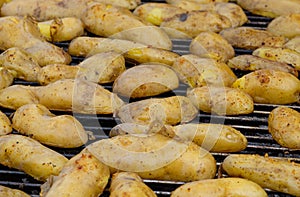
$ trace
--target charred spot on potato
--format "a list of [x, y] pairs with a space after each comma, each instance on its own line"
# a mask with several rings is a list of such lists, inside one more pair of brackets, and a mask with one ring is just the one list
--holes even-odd
[[37, 18], [39, 18], [41, 14], [41, 8], [40, 7], [36, 7], [38, 8], [34, 9], [34, 16]]
[[179, 20], [182, 22], [186, 21], [188, 17], [188, 14], [186, 13], [181, 14], [179, 16]]

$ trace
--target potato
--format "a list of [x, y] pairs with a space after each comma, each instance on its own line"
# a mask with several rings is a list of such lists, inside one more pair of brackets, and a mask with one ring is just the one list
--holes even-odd
[[288, 64], [267, 59], [252, 55], [240, 55], [230, 59], [227, 63], [227, 65], [231, 68], [246, 71], [253, 71], [262, 69], [266, 69], [277, 70], [290, 73], [298, 77], [298, 71], [293, 67]]
[[201, 58], [195, 55], [189, 54], [187, 55], [183, 55], [176, 59], [172, 67], [177, 73], [179, 78], [183, 83], [187, 84], [191, 87], [198, 87], [207, 85], [222, 86], [230, 86], [237, 78], [233, 72], [225, 63], [219, 62], [213, 59], [205, 58]]
[[126, 70], [124, 57], [118, 53], [112, 51], [106, 52], [96, 54], [91, 56], [87, 58], [76, 66], [72, 66], [61, 64], [51, 64], [46, 66], [42, 68], [38, 74], [38, 80], [40, 84], [45, 85], [61, 79], [72, 79], [79, 78], [87, 80], [93, 82], [101, 84], [113, 82], [120, 74]]
[[222, 167], [229, 176], [242, 177], [250, 180], [258, 184], [262, 187], [285, 193], [292, 195], [299, 196], [300, 194], [299, 188], [300, 182], [300, 165], [293, 162], [287, 161], [289, 160], [271, 158], [257, 155], [237, 154], [233, 154], [226, 157], [222, 164]]
[[300, 113], [297, 111], [291, 108], [285, 106], [281, 106], [272, 110], [268, 118], [268, 125], [269, 131], [272, 135], [273, 139], [281, 145], [281, 146], [286, 147], [292, 149], [300, 149]]
[[141, 64], [143, 65], [136, 66], [128, 69], [118, 77], [115, 81], [113, 85], [113, 92], [126, 97], [137, 98], [153, 96], [157, 95], [176, 89], [179, 85], [179, 80], [175, 72], [170, 68], [164, 65], [160, 64]]
[[273, 70], [263, 69], [261, 70], [257, 70], [245, 75], [237, 80], [233, 83], [232, 87], [238, 88], [247, 93], [253, 98], [254, 102], [260, 103], [275, 104], [286, 104], [293, 103], [299, 101], [300, 81], [293, 75], [289, 73]]
[[2, 53], [0, 55], [0, 66], [9, 70], [14, 76], [16, 78], [22, 79], [26, 81], [35, 82], [37, 81], [37, 74], [41, 68], [35, 59], [29, 53], [24, 50], [20, 48], [14, 47], [13, 47], [6, 50]]
[[29, 197], [31, 196], [22, 191], [17, 189], [14, 189], [3, 186], [0, 185], [0, 196], [13, 197]]
[[202, 32], [191, 41], [189, 48], [190, 53], [198, 56], [203, 57], [212, 58], [223, 62], [227, 62], [227, 61], [235, 56], [235, 52], [233, 48], [223, 37], [216, 33], [212, 32]]
[[47, 41], [54, 42], [58, 42], [69, 41], [75, 38], [84, 34], [84, 27], [82, 22], [79, 18], [71, 17], [67, 17], [63, 18], [58, 18], [51, 20], [40, 22], [39, 21], [38, 26], [40, 31], [46, 39]]
[[112, 138], [100, 140], [89, 145], [87, 148], [91, 153], [101, 161], [110, 167], [112, 173], [119, 171], [125, 171], [136, 172], [141, 178], [148, 179], [180, 181], [190, 181], [206, 179], [214, 177], [216, 172], [216, 165], [214, 157], [210, 153], [193, 143], [188, 144], [182, 143], [159, 134], [149, 135], [137, 136], [127, 135], [117, 136]]
[[150, 26], [146, 24], [127, 9], [123, 9], [119, 7], [114, 7], [109, 4], [95, 3], [90, 3], [82, 18], [82, 20], [85, 25], [86, 30], [99, 36], [115, 38], [133, 41], [159, 48], [170, 50], [172, 49], [172, 43], [166, 33], [158, 27], [154, 26]]
[[252, 50], [258, 48], [262, 46], [282, 47], [286, 40], [283, 36], [277, 36], [265, 30], [253, 29], [255, 28], [249, 27], [235, 27], [237, 28], [232, 28], [224, 29], [224, 30], [220, 32], [220, 35], [228, 41], [233, 47]]
[[257, 49], [251, 53], [256, 56], [257, 56], [271, 60], [285, 63], [289, 64], [296, 68], [298, 70], [300, 70], [300, 53], [297, 52], [290, 49], [278, 47], [261, 47]]
[[79, 121], [74, 117], [70, 115], [61, 115], [57, 116], [50, 112], [45, 106], [38, 104], [27, 104], [17, 109], [14, 114], [12, 120], [12, 127], [17, 131], [22, 134], [26, 135], [38, 141], [43, 144], [56, 147], [63, 148], [74, 148], [79, 147], [85, 144], [88, 140], [88, 135]]
[[58, 176], [53, 176], [48, 179], [46, 183], [41, 186], [41, 191], [40, 196], [54, 197], [61, 196], [84, 197], [99, 196], [104, 190], [108, 182], [110, 175], [109, 168], [101, 162], [85, 149], [70, 159], [65, 165], [62, 169]]
[[274, 18], [278, 16], [283, 15], [294, 13], [299, 13], [300, 11], [300, 7], [299, 0], [279, 0], [275, 1], [271, 0], [250, 0], [252, 1], [246, 0], [237, 0], [238, 5], [239, 5], [244, 9], [249, 11], [255, 14]]
[[268, 25], [267, 30], [275, 35], [282, 36], [286, 37], [290, 39], [297, 36], [300, 36], [300, 12], [298, 13], [290, 14], [288, 15], [280, 16], [271, 21]]
[[295, 51], [298, 53], [300, 53], [300, 36], [298, 36], [294, 38], [289, 40], [289, 41], [284, 44], [284, 47]]
[[69, 160], [62, 155], [42, 145], [34, 139], [20, 135], [10, 134], [11, 135], [0, 136], [0, 163], [5, 166], [23, 171], [31, 176], [37, 180], [41, 181], [45, 181], [49, 176], [54, 175], [58, 175], [60, 171], [65, 164]]
[[222, 115], [232, 115], [249, 114], [253, 112], [254, 108], [254, 104], [253, 100], [250, 95], [238, 89], [227, 87], [218, 87], [205, 86], [201, 87], [197, 87], [193, 89], [187, 89], [187, 96], [191, 101], [198, 109], [207, 113]]
[[194, 119], [197, 115], [198, 111], [187, 97], [181, 96], [170, 96], [172, 97], [162, 98], [144, 99], [144, 100], [133, 102], [125, 105], [121, 107], [117, 113], [117, 116], [120, 118], [122, 122], [129, 122], [141, 124], [149, 124], [155, 121], [160, 122], [164, 124], [175, 125], [179, 123], [185, 123], [190, 121]]
[[[198, 3], [202, 4], [216, 2], [227, 2], [230, 0], [187, 0], [189, 1]], [[167, 3], [173, 4], [179, 1], [186, 1], [184, 0], [166, 0]]]
[[211, 196], [209, 197], [230, 196], [259, 197], [266, 197], [268, 196], [264, 189], [257, 184], [253, 182], [246, 179], [240, 178], [221, 178], [217, 179], [212, 179], [196, 181], [185, 184], [179, 187], [171, 193], [171, 197], [187, 197], [192, 195], [196, 197], [205, 197]]
[[109, 189], [110, 193], [110, 197], [127, 196], [125, 195], [131, 194], [128, 196], [133, 197], [156, 197], [156, 194], [148, 187], [136, 173], [128, 172], [120, 172], [112, 175], [111, 184]]
[[141, 0], [94, 0], [94, 1], [103, 3], [110, 4], [117, 6], [123, 7], [129, 9], [135, 9], [140, 3], [141, 5]]
[[0, 25], [2, 28], [0, 32], [0, 50], [6, 50], [12, 47], [18, 47], [26, 51], [33, 57], [34, 57], [37, 62], [40, 66], [44, 66], [48, 64], [57, 63], [69, 64], [71, 61], [71, 56], [62, 49], [50, 43], [45, 40], [40, 32], [38, 27], [36, 23], [33, 19], [27, 17], [21, 18], [14, 16], [10, 16], [6, 17], [0, 17]]
[[6, 68], [0, 67], [0, 90], [4, 89], [8, 87], [13, 84], [14, 79], [14, 75], [8, 70]]
[[12, 127], [10, 119], [1, 111], [0, 112], [0, 136], [5, 135], [6, 135], [12, 132]]

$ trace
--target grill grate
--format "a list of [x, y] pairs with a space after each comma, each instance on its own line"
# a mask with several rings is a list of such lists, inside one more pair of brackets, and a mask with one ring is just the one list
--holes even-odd
[[[255, 104], [254, 110], [253, 114], [236, 116], [220, 116], [207, 114], [202, 112], [196, 117], [196, 121], [204, 123], [212, 122], [217, 123], [223, 123], [231, 126], [241, 131], [248, 139], [248, 147], [240, 153], [267, 155], [274, 157], [287, 158], [300, 163], [300, 150], [291, 150], [282, 147], [276, 143], [268, 132], [267, 119], [271, 110], [279, 105], [261, 104]], [[25, 173], [0, 165], [0, 185], [7, 186], [13, 188], [21, 189], [34, 197], [39, 196], [41, 182], [35, 180]], [[111, 128], [121, 122], [117, 119], [109, 115], [92, 115], [74, 114], [75, 117], [84, 125], [85, 129], [93, 132], [97, 140], [107, 138], [107, 135]], [[172, 191], [182, 184], [183, 182], [164, 181], [152, 180], [145, 180], [143, 181], [154, 190], [158, 196], [170, 196], [171, 191]], [[260, 29], [265, 29], [271, 20], [272, 19], [254, 15], [246, 11], [249, 20], [244, 26], [254, 27]], [[173, 40], [173, 51], [181, 55], [188, 54], [189, 48], [190, 40]], [[56, 151], [70, 158], [79, 152], [83, 148], [69, 149], [64, 149], [52, 148]], [[179, 95], [185, 95], [187, 86], [181, 83], [179, 88], [175, 90], [172, 94]], [[224, 153], [213, 153], [218, 165], [219, 165], [228, 154]], [[289, 195], [267, 190], [269, 197], [288, 197]], [[32, 85], [39, 85], [35, 83], [31, 83], [16, 79], [15, 84]], [[252, 53], [249, 50], [235, 49], [237, 55]], [[76, 64], [83, 60], [82, 58], [74, 57], [71, 64]], [[300, 106], [297, 104], [286, 105], [299, 111], [300, 111]], [[12, 114], [13, 110], [1, 109], [8, 116]], [[69, 43], [59, 43], [58, 46], [67, 49]], [[108, 84], [103, 87], [112, 90], [112, 84]], [[237, 76], [243, 75], [245, 73], [240, 72], [236, 72]], [[109, 196], [108, 190], [102, 196]], [[153, 2], [166, 2], [161, 0], [150, 1]], [[61, 112], [57, 112], [57, 114], [61, 114]]]

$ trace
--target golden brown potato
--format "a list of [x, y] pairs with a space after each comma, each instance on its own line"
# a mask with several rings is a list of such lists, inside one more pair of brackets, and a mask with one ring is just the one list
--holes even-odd
[[235, 81], [231, 87], [238, 88], [247, 93], [253, 98], [254, 102], [260, 103], [281, 104], [286, 104], [293, 103], [299, 101], [300, 83], [299, 79], [293, 75], [289, 73], [273, 70], [263, 69], [261, 70], [257, 70], [243, 76]]
[[170, 68], [164, 65], [160, 64], [151, 64], [147, 63], [149, 64], [144, 64], [133, 67], [128, 69], [119, 76], [115, 81], [113, 85], [113, 92], [120, 95], [127, 97], [135, 98], [139, 98], [153, 96], [157, 95], [176, 89], [179, 85], [179, 80], [175, 72]]
[[176, 59], [172, 67], [177, 73], [179, 78], [182, 82], [187, 84], [191, 87], [199, 87], [207, 85], [222, 86], [230, 86], [237, 78], [233, 71], [223, 62], [217, 62], [216, 60], [208, 58], [201, 58], [195, 55], [189, 54], [187, 55], [183, 55]]
[[45, 196], [50, 197], [64, 196], [81, 197], [86, 197], [97, 196], [101, 195], [105, 188], [108, 182], [110, 175], [109, 168], [92, 155], [90, 152], [85, 149], [70, 159], [64, 166], [58, 176], [53, 176], [48, 179], [46, 183], [41, 186], [41, 191], [40, 196], [43, 197]]
[[123, 106], [120, 109], [117, 113], [117, 116], [119, 116], [122, 122], [131, 122], [141, 124], [149, 124], [155, 121], [160, 122], [164, 124], [175, 125], [179, 123], [185, 123], [190, 121], [194, 119], [197, 115], [198, 111], [187, 97], [181, 96], [172, 96], [165, 98], [159, 98], [147, 99], [130, 103]]
[[273, 139], [277, 142], [282, 146], [292, 149], [300, 149], [300, 113], [297, 111], [291, 108], [283, 106], [280, 106], [271, 111], [270, 115], [269, 113], [268, 124], [269, 131], [272, 135]]
[[43, 144], [56, 147], [65, 148], [74, 148], [79, 147], [85, 144], [88, 140], [88, 135], [79, 121], [74, 117], [70, 115], [63, 115], [57, 116], [50, 112], [45, 106], [38, 104], [27, 104], [17, 109], [14, 114], [12, 120], [12, 127], [17, 131], [22, 134], [26, 135], [38, 141]]
[[52, 175], [58, 175], [62, 168], [68, 160], [62, 155], [44, 146], [35, 140], [31, 138], [20, 135], [10, 134], [11, 135], [0, 136], [0, 162], [2, 165], [17, 169], [23, 171], [31, 176], [37, 180], [44, 181]]
[[192, 193], [194, 197], [208, 197], [233, 196], [256, 197], [266, 197], [268, 196], [264, 189], [254, 182], [241, 178], [220, 178], [218, 179], [212, 179], [196, 181], [185, 184], [179, 187], [171, 193], [171, 197], [190, 197]]
[[110, 193], [110, 197], [128, 196], [129, 197], [156, 197], [156, 194], [147, 185], [143, 183], [142, 179], [135, 173], [129, 172], [120, 172], [112, 175], [111, 184], [109, 189]]
[[220, 35], [228, 41], [233, 47], [247, 49], [254, 49], [258, 48], [262, 46], [267, 46], [282, 47], [286, 40], [283, 36], [277, 36], [267, 31], [263, 30], [255, 29], [251, 27], [238, 27], [234, 28], [229, 28], [224, 30], [220, 32]]
[[13, 197], [29, 197], [31, 196], [22, 191], [17, 189], [14, 189], [3, 186], [0, 185], [0, 196]]
[[101, 161], [110, 167], [112, 173], [119, 171], [125, 171], [136, 172], [141, 178], [162, 180], [181, 181], [190, 181], [206, 179], [214, 177], [216, 172], [216, 163], [214, 157], [204, 149], [193, 143], [188, 144], [182, 143], [159, 134], [153, 135], [144, 135], [140, 136], [126, 135], [122, 135], [107, 139], [100, 140], [89, 145], [87, 148], [91, 153]]
[[232, 154], [227, 156], [223, 162], [222, 167], [226, 172], [229, 176], [240, 177], [245, 178], [257, 183], [262, 187], [285, 193], [292, 195], [299, 196], [300, 194], [299, 188], [300, 182], [300, 165], [290, 161], [282, 159], [278, 159], [260, 156], [258, 155], [236, 154]]
[[253, 112], [254, 108], [254, 104], [253, 100], [250, 95], [240, 90], [234, 88], [226, 87], [220, 87], [204, 86], [202, 87], [197, 87], [193, 89], [189, 89], [187, 92], [187, 96], [196, 107], [202, 111], [209, 113], [221, 115], [231, 115], [248, 114]]
[[1, 111], [0, 112], [0, 136], [5, 135], [6, 135], [12, 132], [12, 127], [10, 119]]
[[[267, 30], [268, 31], [275, 35], [282, 36], [286, 37], [290, 39], [297, 36], [300, 36], [300, 11], [297, 15], [296, 13], [282, 16], [280, 16], [271, 21], [268, 25]], [[299, 3], [300, 5], [300, 0]]]
[[246, 71], [253, 71], [262, 69], [266, 69], [277, 70], [290, 73], [298, 77], [298, 71], [293, 67], [285, 63], [275, 61], [267, 59], [252, 55], [240, 55], [230, 59], [227, 63], [227, 65], [231, 68]]
[[298, 53], [300, 53], [300, 36], [298, 36], [294, 38], [289, 40], [289, 41], [284, 44], [284, 47], [295, 51]]
[[0, 90], [4, 89], [8, 87], [13, 84], [14, 79], [14, 75], [7, 69], [2, 67], [0, 67]]
[[202, 32], [191, 41], [189, 48], [190, 53], [198, 56], [203, 57], [212, 58], [223, 62], [227, 62], [230, 59], [234, 57], [235, 53], [235, 52], [233, 48], [223, 37], [216, 33], [212, 32]]

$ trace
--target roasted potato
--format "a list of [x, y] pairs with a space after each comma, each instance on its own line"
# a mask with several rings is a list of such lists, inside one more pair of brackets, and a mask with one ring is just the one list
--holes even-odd
[[261, 156], [257, 155], [237, 154], [232, 154], [227, 156], [223, 162], [222, 167], [226, 173], [230, 176], [238, 177], [242, 177], [250, 180], [258, 184], [264, 188], [268, 188], [274, 190], [292, 195], [299, 196], [300, 194], [299, 188], [300, 182], [300, 165], [290, 161], [283, 159], [278, 159]]
[[291, 108], [283, 106], [280, 106], [271, 111], [268, 118], [268, 125], [269, 131], [272, 135], [273, 139], [281, 145], [281, 146], [286, 147], [292, 149], [300, 149], [300, 113], [297, 111]]
[[294, 38], [289, 40], [289, 41], [284, 44], [284, 47], [287, 48], [288, 48], [297, 52], [298, 53], [300, 53], [300, 36], [298, 36]]
[[[189, 1], [199, 3], [199, 4], [203, 4], [215, 2], [227, 2], [230, 0], [186, 0]], [[166, 0], [167, 3], [173, 4], [179, 1], [187, 1], [185, 0]]]
[[241, 178], [221, 178], [219, 179], [212, 179], [196, 181], [185, 184], [179, 187], [171, 193], [171, 197], [190, 197], [192, 193], [194, 197], [209, 197], [232, 196], [255, 197], [266, 197], [268, 196], [264, 189], [254, 182]]
[[14, 189], [3, 186], [0, 185], [0, 196], [13, 197], [29, 197], [31, 196], [22, 191], [17, 189]]
[[191, 41], [189, 48], [190, 53], [198, 56], [203, 57], [212, 58], [223, 62], [227, 62], [227, 61], [235, 56], [235, 52], [233, 48], [223, 37], [216, 33], [212, 32], [202, 32]]
[[252, 55], [240, 55], [230, 59], [227, 63], [227, 65], [231, 68], [246, 71], [253, 71], [262, 69], [266, 69], [277, 70], [290, 73], [298, 77], [298, 71], [293, 67], [286, 63], [280, 62], [275, 61], [260, 57]]
[[201, 87], [197, 87], [193, 89], [187, 89], [187, 96], [196, 107], [200, 110], [209, 113], [221, 115], [230, 115], [249, 114], [253, 112], [254, 108], [254, 104], [253, 100], [250, 95], [238, 89], [227, 87], [222, 87], [205, 86]]
[[119, 171], [125, 171], [136, 172], [141, 178], [162, 180], [181, 181], [190, 181], [206, 179], [214, 177], [216, 172], [216, 163], [214, 157], [204, 149], [193, 143], [186, 144], [169, 138], [159, 134], [153, 135], [145, 135], [141, 136], [123, 135], [97, 141], [87, 146], [87, 149], [102, 162], [110, 167], [112, 173]]
[[99, 196], [104, 190], [108, 182], [110, 175], [109, 168], [92, 155], [90, 152], [85, 149], [70, 159], [64, 166], [58, 176], [53, 176], [48, 179], [46, 183], [41, 186], [41, 191], [40, 196], [54, 197], [61, 196], [84, 197]]
[[224, 29], [224, 30], [220, 32], [220, 35], [228, 41], [233, 47], [245, 49], [251, 49], [251, 50], [264, 46], [282, 47], [285, 42], [286, 42], [286, 38], [282, 36], [277, 36], [265, 30], [253, 29], [255, 28], [249, 27], [235, 27], [237, 28], [232, 28]]
[[149, 124], [155, 121], [160, 122], [164, 124], [175, 125], [179, 123], [184, 123], [188, 122], [192, 120], [197, 116], [198, 112], [196, 108], [187, 97], [181, 96], [170, 96], [172, 97], [162, 98], [144, 99], [144, 100], [133, 102], [125, 105], [121, 107], [117, 113], [117, 115], [121, 120], [123, 122], [129, 122], [141, 124]]
[[8, 87], [13, 84], [14, 79], [14, 75], [7, 69], [2, 67], [0, 67], [0, 90], [4, 89]]
[[120, 172], [112, 175], [111, 184], [109, 189], [110, 193], [110, 197], [128, 196], [129, 197], [156, 197], [156, 195], [142, 180], [136, 173], [128, 172]]
[[11, 135], [0, 136], [0, 163], [5, 166], [23, 171], [31, 176], [37, 180], [44, 181], [52, 175], [58, 175], [62, 168], [68, 160], [62, 155], [44, 146], [35, 140], [31, 138], [20, 135], [10, 134]]
[[[286, 37], [290, 39], [297, 36], [300, 36], [300, 12], [298, 13], [296, 13], [277, 17], [268, 24], [267, 31], [268, 31], [275, 35], [282, 36]], [[299, 3], [300, 5], [300, 0]]]
[[140, 3], [141, 5], [141, 0], [92, 0], [94, 1], [103, 3], [110, 4], [117, 6], [123, 7], [131, 10], [136, 8]]
[[5, 135], [6, 135], [12, 132], [12, 127], [10, 119], [6, 116], [6, 114], [1, 111], [0, 112], [0, 136]]
[[115, 81], [113, 85], [113, 92], [126, 97], [137, 98], [153, 96], [157, 95], [176, 89], [179, 85], [179, 80], [175, 72], [170, 68], [164, 65], [160, 64], [151, 64], [146, 64], [140, 65], [128, 69], [119, 76]]
[[233, 71], [223, 62], [217, 62], [216, 60], [208, 58], [201, 58], [195, 55], [189, 54], [187, 55], [183, 55], [175, 60], [172, 67], [177, 73], [179, 78], [182, 82], [187, 84], [191, 87], [196, 87], [208, 85], [221, 86], [230, 86], [237, 78]]

